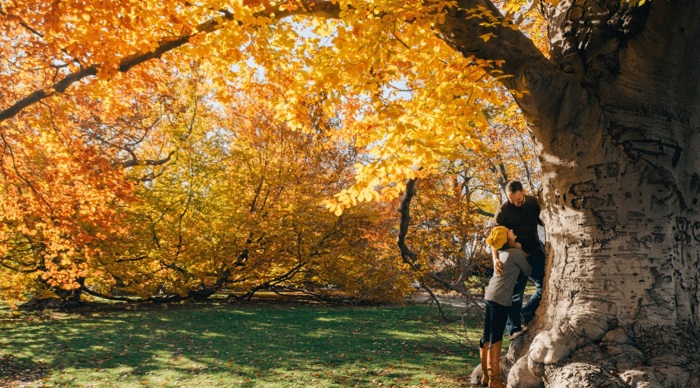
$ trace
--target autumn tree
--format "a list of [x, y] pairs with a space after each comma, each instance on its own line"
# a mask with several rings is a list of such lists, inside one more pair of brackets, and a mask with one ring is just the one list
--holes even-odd
[[[405, 2], [401, 1], [247, 1], [239, 2], [134, 2], [130, 4], [98, 3], [68, 8], [63, 2], [15, 2], [3, 5], [2, 60], [2, 131], [5, 136], [65, 101], [120, 73], [125, 73], [178, 47], [192, 55], [206, 57], [223, 72], [261, 72], [271, 80], [280, 65], [298, 68], [296, 87], [290, 87], [278, 106], [279, 114], [295, 128], [304, 129], [304, 96], [313, 88], [325, 90], [324, 110], [331, 113], [349, 91], [365, 97], [367, 111], [343, 117], [355, 120], [342, 125], [369, 154], [357, 173], [357, 181], [328, 206], [339, 213], [357, 201], [396, 197], [405, 189], [404, 180], [429, 176], [443, 156], [449, 158], [459, 145], [479, 151], [482, 146], [475, 134], [489, 127], [484, 111], [501, 102], [504, 93], [512, 94], [532, 132], [543, 175], [543, 202], [549, 245], [544, 302], [519, 351], [508, 380], [511, 386], [628, 386], [699, 386], [698, 367], [698, 197], [700, 189], [697, 158], [698, 83], [697, 8], [692, 3], [669, 0], [641, 2], [541, 1], [525, 7], [518, 2], [501, 7], [487, 0]], [[545, 20], [547, 49], [530, 29]], [[299, 33], [298, 25], [307, 25], [315, 34]], [[314, 17], [290, 19], [292, 14]]]
[[[231, 230], [239, 233], [234, 265], [228, 285], [248, 298], [259, 289], [285, 289], [300, 290], [321, 296], [335, 292], [348, 298], [370, 300], [401, 300], [410, 289], [410, 274], [406, 271], [395, 253], [386, 248], [391, 244], [389, 235], [382, 232], [386, 226], [386, 214], [367, 204], [360, 205], [338, 216], [327, 211], [321, 203], [352, 182], [354, 164], [358, 162], [358, 154], [353, 143], [338, 142], [333, 134], [337, 130], [335, 117], [325, 117], [314, 109], [314, 103], [305, 108], [306, 131], [298, 131], [277, 120], [273, 111], [265, 109], [266, 103], [275, 102], [283, 88], [278, 85], [261, 85], [254, 89], [247, 89], [248, 98], [225, 108], [224, 118], [220, 123], [222, 130], [218, 137], [229, 137], [224, 165], [226, 172], [219, 178], [223, 181], [217, 185], [215, 177], [208, 187], [219, 187], [225, 203], [211, 214], [223, 218], [237, 213], [243, 219], [219, 228], [224, 231]], [[321, 97], [306, 96], [309, 103]]]
[[534, 159], [533, 148], [528, 136], [512, 122], [514, 118], [505, 113], [509, 110], [497, 109], [490, 119], [490, 130], [482, 134], [480, 141], [485, 147], [477, 156], [472, 150], [463, 148], [456, 150], [461, 156], [452, 160], [445, 159], [437, 168], [438, 172], [411, 184], [416, 191], [404, 194], [402, 209], [404, 220], [409, 220], [403, 239], [411, 242], [405, 248], [404, 259], [429, 285], [456, 292], [471, 300], [476, 296], [472, 289], [484, 286], [491, 274], [491, 254], [484, 242], [492, 223], [494, 214], [504, 197], [506, 183], [514, 177], [524, 177], [525, 186], [536, 195], [539, 191], [539, 171]]
[[[82, 294], [133, 301], [133, 294], [149, 300], [170, 301], [188, 297], [205, 298], [226, 288], [248, 298], [261, 289], [297, 288], [319, 295], [329, 291], [351, 298], [370, 300], [400, 300], [410, 289], [410, 277], [390, 247], [391, 236], [380, 232], [387, 220], [364, 204], [338, 218], [321, 206], [321, 202], [350, 184], [357, 155], [352, 142], [340, 142], [331, 134], [335, 129], [334, 118], [315, 113], [311, 102], [294, 110], [309, 131], [295, 131], [273, 114], [283, 87], [282, 72], [278, 72], [276, 84], [252, 82], [243, 90], [229, 74], [187, 57], [192, 53], [169, 52], [164, 59], [131, 69], [128, 77], [114, 73], [109, 81], [86, 84], [85, 89], [53, 104], [39, 106], [36, 113], [3, 123], [3, 202], [2, 289], [6, 298], [21, 299], [29, 294], [37, 301], [50, 296], [79, 300]], [[13, 15], [4, 14], [7, 46], [7, 74], [35, 59], [26, 54], [46, 55], [49, 50], [30, 51], [45, 35]], [[18, 90], [28, 82], [39, 82], [38, 74], [56, 80], [70, 64], [52, 62], [46, 69], [30, 67], [6, 80], [7, 90]]]

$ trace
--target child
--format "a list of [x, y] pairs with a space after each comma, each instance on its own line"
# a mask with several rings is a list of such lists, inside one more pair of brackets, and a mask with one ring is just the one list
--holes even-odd
[[483, 333], [480, 343], [480, 349], [481, 363], [483, 375], [481, 383], [484, 386], [502, 388], [503, 384], [500, 377], [500, 364], [501, 344], [509, 309], [512, 303], [513, 291], [521, 271], [527, 276], [531, 275], [532, 268], [528, 263], [524, 252], [515, 241], [517, 237], [512, 230], [502, 226], [494, 227], [485, 242], [498, 251], [498, 259], [503, 263], [503, 273], [499, 275], [494, 274], [490, 280], [485, 292], [486, 315]]

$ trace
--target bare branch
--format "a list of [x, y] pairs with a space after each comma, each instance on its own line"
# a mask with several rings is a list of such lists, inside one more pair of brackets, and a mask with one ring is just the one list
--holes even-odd
[[[167, 157], [163, 159], [153, 160], [145, 160], [141, 161], [136, 159], [129, 160], [121, 163], [122, 167], [126, 168], [138, 166], [160, 166], [168, 163], [176, 152], [175, 149], [169, 153]], [[129, 149], [128, 151], [133, 155], [133, 151], [132, 153]]]
[[414, 270], [420, 270], [420, 265], [417, 261], [417, 254], [414, 252], [406, 245], [405, 240], [408, 230], [410, 222], [410, 204], [416, 193], [415, 185], [416, 183], [416, 179], [409, 179], [406, 184], [406, 189], [403, 196], [398, 210], [400, 214], [400, 226], [397, 239], [397, 243], [401, 253], [402, 260], [410, 266]]

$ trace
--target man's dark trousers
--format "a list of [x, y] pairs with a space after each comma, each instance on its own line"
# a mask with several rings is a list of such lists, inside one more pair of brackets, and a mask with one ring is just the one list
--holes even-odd
[[528, 277], [521, 273], [513, 293], [513, 301], [509, 311], [508, 320], [506, 326], [509, 336], [521, 330], [521, 322], [528, 324], [534, 317], [541, 300], [544, 274], [545, 255], [543, 251], [531, 254], [527, 258], [528, 263], [532, 266], [532, 273], [529, 278], [535, 285], [536, 289], [533, 295], [529, 299], [526, 305], [523, 307], [524, 292], [527, 284]]

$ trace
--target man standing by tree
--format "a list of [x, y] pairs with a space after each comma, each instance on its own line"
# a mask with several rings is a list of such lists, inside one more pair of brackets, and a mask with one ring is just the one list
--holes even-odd
[[[496, 212], [495, 217], [497, 225], [512, 229], [517, 236], [517, 240], [522, 246], [527, 255], [527, 260], [532, 268], [530, 278], [536, 286], [536, 291], [529, 299], [527, 304], [523, 307], [523, 299], [528, 277], [521, 274], [515, 287], [512, 305], [510, 309], [506, 328], [511, 339], [517, 338], [522, 332], [521, 322], [528, 324], [534, 316], [542, 296], [545, 254], [537, 232], [537, 225], [544, 225], [540, 219], [540, 207], [535, 196], [528, 196], [523, 193], [523, 187], [520, 181], [510, 181], [505, 188], [508, 200], [504, 202]], [[501, 263], [498, 259], [498, 252], [493, 250], [493, 262], [495, 272], [500, 275], [503, 271]]]

